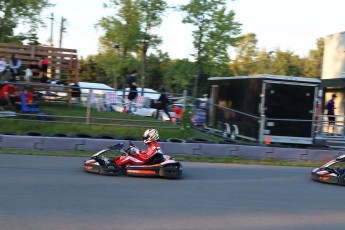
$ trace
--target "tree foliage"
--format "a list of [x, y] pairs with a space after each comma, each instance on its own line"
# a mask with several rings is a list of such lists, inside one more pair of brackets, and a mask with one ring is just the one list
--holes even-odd
[[230, 60], [228, 52], [229, 46], [234, 46], [237, 40], [237, 36], [240, 32], [240, 24], [234, 20], [235, 13], [231, 10], [229, 12], [226, 8], [226, 0], [192, 0], [187, 4], [182, 6], [181, 8], [186, 14], [182, 22], [194, 25], [195, 29], [193, 32], [193, 36], [194, 40], [193, 43], [195, 50], [194, 57], [196, 61], [196, 74], [193, 91], [193, 97], [197, 96], [198, 92], [199, 84], [202, 80], [202, 77], [205, 76], [216, 73], [216, 74], [229, 73], [229, 69], [228, 65]]
[[173, 92], [178, 93], [182, 93], [183, 90], [188, 90], [192, 89], [196, 71], [195, 64], [187, 59], [178, 59], [174, 60], [170, 60], [164, 64], [164, 76], [163, 81], [167, 87], [169, 89]]
[[154, 29], [161, 25], [162, 21], [162, 17], [164, 13], [167, 6], [166, 2], [163, 0], [138, 0], [138, 3], [140, 11], [140, 30], [141, 34], [139, 42], [139, 48], [142, 65], [141, 72], [141, 84], [144, 88], [145, 83], [147, 64], [147, 53], [150, 48], [155, 48], [161, 43], [161, 39], [155, 32], [154, 34]]
[[124, 87], [129, 72], [137, 66], [133, 62], [134, 57], [133, 57], [132, 53], [137, 51], [138, 47], [138, 42], [140, 38], [140, 20], [138, 4], [132, 0], [109, 0], [108, 4], [104, 4], [105, 7], [114, 10], [114, 14], [110, 16], [102, 18], [97, 25], [105, 31], [105, 35], [100, 38], [101, 52], [101, 56], [100, 58], [101, 64], [109, 78], [113, 78], [113, 83], [114, 87]]
[[[18, 43], [22, 42], [32, 35], [32, 32], [36, 30], [39, 25], [44, 25], [43, 21], [40, 16], [41, 12], [46, 8], [48, 8], [53, 5], [47, 0], [0, 0], [0, 42], [7, 43]], [[19, 25], [24, 26], [28, 26], [29, 29], [17, 35], [14, 33], [14, 29]]]
[[235, 48], [237, 54], [235, 59], [232, 65], [231, 66], [232, 73], [236, 76], [252, 75], [256, 72], [255, 68], [255, 64], [256, 58], [258, 54], [257, 47], [257, 41], [256, 36], [253, 32], [248, 34], [242, 35], [239, 39], [238, 46], [237, 44], [236, 50]]
[[236, 76], [259, 74], [268, 74], [303, 77], [320, 77], [321, 66], [324, 46], [324, 39], [317, 39], [317, 50], [311, 50], [308, 57], [301, 58], [292, 51], [283, 51], [278, 48], [274, 50], [268, 51], [264, 49], [258, 50], [256, 46], [257, 41], [255, 34], [251, 33], [242, 36], [236, 49], [237, 54], [235, 59], [231, 61], [230, 66], [232, 73]]
[[100, 64], [99, 59], [99, 55], [95, 56], [89, 56], [85, 59], [80, 60], [80, 73], [79, 78], [80, 76], [81, 81], [92, 82], [101, 82], [107, 84], [112, 83], [104, 76], [106, 76], [105, 71]]
[[[104, 5], [106, 7], [114, 9], [114, 15], [102, 18], [98, 24], [105, 31], [105, 35], [100, 39], [101, 49], [104, 54], [109, 53], [104, 57], [113, 57], [112, 62], [105, 60], [103, 66], [108, 74], [112, 74], [114, 77], [114, 86], [117, 78], [122, 77], [122, 84], [124, 81], [125, 77], [133, 68], [133, 58], [136, 58], [141, 61], [141, 75], [142, 79], [141, 84], [144, 87], [145, 83], [147, 64], [147, 53], [150, 48], [155, 48], [161, 41], [158, 35], [154, 33], [154, 29], [162, 23], [162, 15], [166, 7], [165, 1], [161, 0], [109, 0], [109, 3]], [[116, 53], [115, 57], [110, 53]]]
[[[195, 29], [192, 33], [194, 50], [193, 56], [195, 60], [181, 59], [171, 60], [167, 53], [148, 54], [149, 49], [157, 49], [162, 40], [156, 33], [156, 29], [162, 22], [165, 11], [169, 6], [162, 0], [109, 0], [105, 6], [115, 11], [111, 16], [102, 18], [97, 25], [106, 32], [100, 39], [101, 46], [100, 53], [91, 60], [85, 60], [82, 66], [83, 71], [82, 78], [92, 81], [102, 81], [117, 88], [122, 88], [126, 86], [126, 78], [131, 70], [140, 68], [141, 63], [142, 80], [141, 85], [150, 88], [157, 89], [164, 84], [168, 90], [175, 93], [181, 93], [185, 88], [195, 96], [208, 92], [207, 78], [217, 76], [232, 76], [262, 74], [271, 74], [293, 76], [319, 77], [322, 60], [324, 42], [322, 38], [317, 41], [317, 49], [311, 50], [308, 57], [301, 58], [292, 51], [283, 51], [278, 48], [268, 51], [264, 49], [258, 50], [257, 45], [258, 41], [255, 33], [249, 33], [240, 36], [240, 24], [234, 20], [235, 13], [227, 9], [225, 0], [190, 0], [188, 4], [184, 5], [179, 8], [184, 13], [183, 22], [193, 25]], [[229, 59], [229, 46], [235, 47], [236, 55], [233, 61]], [[93, 75], [91, 70], [95, 70], [102, 77]]]
[[308, 57], [303, 58], [303, 74], [301, 75], [308, 77], [313, 77], [320, 78], [321, 76], [322, 64], [323, 60], [324, 48], [324, 38], [320, 38], [316, 40], [317, 49], [313, 50], [310, 50], [309, 55]]

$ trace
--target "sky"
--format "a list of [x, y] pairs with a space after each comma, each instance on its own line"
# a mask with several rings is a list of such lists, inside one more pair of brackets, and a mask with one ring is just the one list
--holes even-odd
[[[318, 38], [324, 38], [329, 35], [345, 31], [345, 0], [234, 0], [236, 1], [227, 0], [228, 9], [235, 11], [235, 21], [241, 23], [241, 34], [252, 33], [256, 34], [258, 41], [258, 48], [270, 51], [278, 48], [283, 51], [289, 50], [301, 56], [307, 56], [309, 51], [316, 48], [316, 42]], [[77, 49], [79, 57], [84, 57], [98, 53], [98, 40], [102, 33], [100, 29], [94, 27], [101, 18], [112, 13], [109, 9], [104, 9], [103, 4], [107, 0], [51, 0], [56, 6], [45, 11], [43, 15], [46, 20], [47, 27], [39, 31], [39, 41], [44, 44], [48, 44], [51, 32], [51, 21], [49, 17], [51, 13], [54, 13], [53, 33], [53, 43], [57, 48], [59, 44], [59, 34], [61, 19], [62, 17], [66, 18], [66, 31], [63, 35], [62, 42], [62, 47], [65, 48]], [[157, 31], [162, 38], [164, 43], [159, 47], [163, 52], [167, 52], [171, 58], [190, 58], [193, 51], [192, 26], [181, 22], [183, 17], [182, 13], [169, 10], [164, 17], [164, 21]], [[168, 4], [184, 4], [189, 2], [189, 0], [167, 0]], [[232, 57], [236, 54], [230, 49], [230, 56]]]

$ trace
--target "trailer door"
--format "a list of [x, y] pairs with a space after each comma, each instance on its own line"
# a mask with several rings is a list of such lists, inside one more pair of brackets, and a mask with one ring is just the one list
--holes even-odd
[[265, 133], [270, 135], [274, 140], [274, 136], [280, 137], [286, 140], [281, 140], [281, 142], [293, 143], [292, 139], [299, 137], [312, 138], [314, 128], [312, 123], [315, 104], [315, 98], [317, 91], [317, 85], [313, 84], [293, 82], [264, 81], [263, 85], [264, 93], [264, 111], [266, 118]]

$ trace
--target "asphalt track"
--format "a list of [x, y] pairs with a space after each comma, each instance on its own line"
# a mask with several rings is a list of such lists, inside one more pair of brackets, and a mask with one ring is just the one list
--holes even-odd
[[344, 192], [345, 187], [329, 185], [316, 182], [310, 180], [310, 168], [262, 166], [223, 164], [191, 163], [183, 162], [185, 177], [181, 180], [170, 180], [153, 178], [115, 177], [97, 175], [85, 173], [82, 169], [83, 158], [68, 157], [23, 156], [0, 154], [0, 230], [62, 230], [92, 230], [96, 229], [107, 230], [169, 230], [177, 229], [194, 230], [258, 230], [308, 230], [343, 229], [345, 224]]

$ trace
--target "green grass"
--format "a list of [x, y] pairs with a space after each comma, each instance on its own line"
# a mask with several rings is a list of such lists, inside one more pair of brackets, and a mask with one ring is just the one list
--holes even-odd
[[[41, 103], [40, 109], [43, 113], [48, 115], [69, 116], [81, 117], [80, 119], [62, 118], [56, 118], [54, 122], [39, 121], [35, 116], [17, 116], [15, 121], [8, 118], [0, 118], [0, 132], [13, 132], [17, 134], [24, 134], [29, 131], [39, 132], [47, 136], [57, 133], [64, 133], [72, 136], [78, 133], [85, 133], [95, 136], [99, 134], [109, 134], [118, 137], [124, 137], [129, 136], [141, 139], [144, 132], [148, 127], [158, 129], [161, 139], [174, 138], [178, 138], [186, 140], [191, 137], [204, 138], [210, 139], [217, 143], [219, 138], [207, 135], [198, 131], [192, 129], [182, 130], [175, 124], [163, 122], [159, 122], [152, 118], [114, 112], [98, 112], [94, 110], [91, 111], [91, 122], [100, 122], [96, 118], [106, 120], [102, 120], [103, 125], [97, 124], [86, 125], [86, 108], [81, 106], [72, 106], [70, 107], [65, 104], [49, 104]], [[263, 159], [258, 161], [243, 159], [235, 157], [217, 157], [205, 156], [185, 155], [187, 156], [176, 155], [176, 159], [180, 161], [193, 162], [227, 163], [242, 164], [269, 165], [315, 167], [321, 163], [303, 162], [284, 162], [271, 159]], [[0, 154], [12, 154], [35, 155], [55, 156], [88, 157], [94, 152], [84, 151], [46, 151], [38, 150], [34, 151], [24, 150], [0, 150]], [[82, 124], [62, 123], [54, 123], [57, 122], [78, 122]], [[107, 119], [122, 119], [118, 121], [111, 121]], [[110, 122], [115, 125], [109, 126]], [[138, 125], [147, 127], [137, 127]]]
[[86, 117], [87, 111], [86, 107], [73, 105], [69, 107], [68, 104], [60, 103], [40, 103], [40, 111], [46, 115], [55, 116], [72, 116], [75, 118], [57, 117], [52, 122], [40, 121], [34, 116], [24, 116], [20, 114], [15, 118], [19, 120], [13, 120], [10, 118], [0, 118], [0, 132], [13, 132], [19, 135], [22, 135], [30, 131], [43, 133], [43, 135], [50, 136], [55, 133], [64, 133], [72, 136], [79, 133], [83, 133], [95, 136], [101, 134], [109, 134], [120, 138], [129, 136], [141, 139], [145, 130], [149, 128], [154, 128], [158, 130], [162, 140], [170, 138], [178, 138], [186, 140], [191, 137], [206, 138], [212, 139], [214, 142], [218, 142], [219, 138], [210, 136], [192, 129], [181, 130], [179, 125], [168, 122], [161, 122], [149, 117], [145, 117], [131, 114], [126, 114], [115, 112], [99, 112], [95, 110], [91, 110], [90, 121], [92, 124], [86, 125]]

